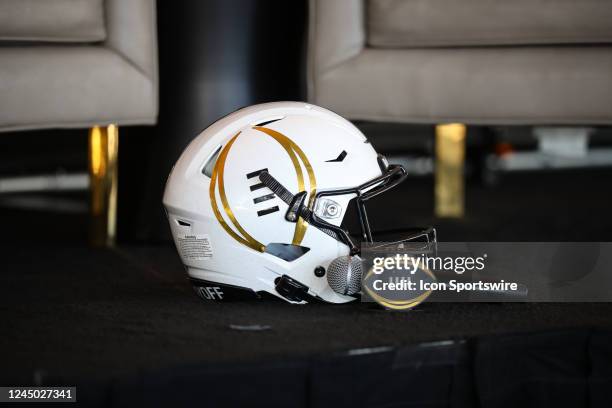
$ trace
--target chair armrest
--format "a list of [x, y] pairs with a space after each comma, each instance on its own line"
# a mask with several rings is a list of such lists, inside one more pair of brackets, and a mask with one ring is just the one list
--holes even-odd
[[156, 84], [158, 72], [157, 49], [156, 6], [155, 0], [105, 0], [107, 38], [104, 45], [117, 53]]

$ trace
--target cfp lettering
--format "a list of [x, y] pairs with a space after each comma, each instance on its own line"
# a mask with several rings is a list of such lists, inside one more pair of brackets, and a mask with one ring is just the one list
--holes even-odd
[[199, 293], [202, 298], [209, 300], [222, 300], [223, 298], [223, 292], [220, 287], [215, 286], [212, 286], [208, 287], [199, 287]]

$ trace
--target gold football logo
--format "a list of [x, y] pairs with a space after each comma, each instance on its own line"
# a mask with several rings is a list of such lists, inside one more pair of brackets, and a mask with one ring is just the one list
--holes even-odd
[[[220, 152], [212, 172], [209, 193], [213, 211], [220, 224], [229, 235], [239, 242], [253, 249], [261, 252], [265, 252], [265, 245], [257, 240], [246, 231], [238, 221], [229, 204], [226, 194], [224, 180], [224, 173], [227, 156], [232, 146], [242, 132], [238, 132], [227, 143]], [[312, 208], [316, 190], [316, 179], [310, 162], [300, 147], [288, 137], [277, 131], [261, 126], [253, 126], [254, 129], [272, 138], [282, 146], [290, 158], [295, 170], [299, 192], [305, 191], [305, 180], [302, 165], [306, 170], [310, 188], [309, 208]], [[308, 224], [300, 217], [296, 223], [292, 241], [292, 245], [300, 245], [304, 237]], [[218, 206], [216, 194], [218, 188], [219, 197], [225, 214], [233, 226], [235, 230], [226, 222]]]

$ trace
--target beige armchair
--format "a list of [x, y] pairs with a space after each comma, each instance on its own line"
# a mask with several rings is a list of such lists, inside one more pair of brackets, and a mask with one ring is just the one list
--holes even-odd
[[463, 1], [441, 0], [310, 0], [308, 64], [308, 97], [311, 102], [325, 106], [351, 119], [407, 123], [458, 124], [437, 127], [436, 168], [436, 213], [442, 216], [460, 216], [463, 212], [462, 164], [464, 152], [465, 128], [462, 124], [589, 125], [612, 124], [612, 3], [598, 0], [569, 1], [557, 0], [542, 1], [522, 0], [509, 1], [473, 0]]
[[112, 244], [115, 230], [116, 193], [117, 177], [116, 160], [118, 145], [118, 125], [151, 124], [156, 122], [158, 106], [157, 49], [155, 0], [0, 0], [0, 131], [47, 128], [90, 128], [90, 171], [92, 190], [92, 210], [94, 218], [94, 240], [99, 244]]

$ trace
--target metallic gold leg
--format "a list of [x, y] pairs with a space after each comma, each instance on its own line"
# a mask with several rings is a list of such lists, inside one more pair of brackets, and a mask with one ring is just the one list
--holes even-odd
[[90, 129], [89, 138], [89, 168], [91, 191], [91, 218], [90, 241], [93, 246], [102, 247], [114, 246], [116, 231], [117, 197], [118, 173], [117, 168], [118, 144], [118, 128], [115, 124], [104, 127], [94, 127]]
[[458, 218], [464, 216], [464, 175], [465, 143], [466, 127], [462, 124], [446, 124], [436, 126], [436, 156], [435, 179], [435, 214], [439, 217], [447, 217]]

